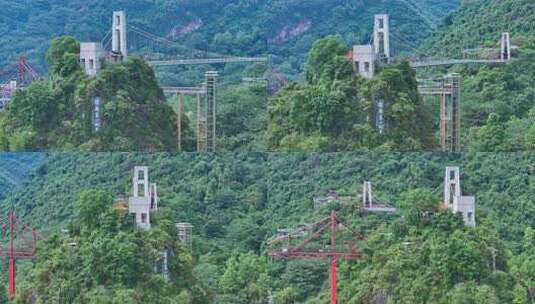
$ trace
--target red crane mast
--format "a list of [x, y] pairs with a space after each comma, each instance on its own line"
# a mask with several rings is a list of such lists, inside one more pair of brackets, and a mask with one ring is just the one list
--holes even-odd
[[[351, 230], [339, 223], [335, 212], [333, 211], [329, 217], [318, 221], [311, 225], [307, 225], [273, 237], [268, 243], [271, 247], [286, 240], [288, 246], [278, 250], [268, 250], [268, 256], [277, 259], [320, 259], [329, 260], [329, 270], [330, 274], [329, 278], [330, 286], [330, 304], [337, 304], [337, 260], [354, 260], [359, 259], [361, 255], [352, 242], [345, 244], [348, 250], [342, 251], [338, 250], [336, 234], [340, 228], [344, 228], [349, 231]], [[329, 237], [330, 245], [328, 250], [318, 250], [310, 251], [303, 248], [315, 239], [319, 238], [324, 231], [329, 230]], [[292, 239], [299, 237], [306, 237], [303, 241], [296, 246], [291, 246]], [[362, 235], [353, 233], [353, 238], [362, 239]]]
[[9, 261], [8, 268], [8, 280], [9, 284], [8, 291], [8, 296], [11, 300], [15, 296], [16, 286], [16, 270], [15, 263], [17, 259], [32, 259], [35, 254], [35, 248], [37, 240], [37, 232], [24, 223], [18, 220], [14, 212], [10, 210], [7, 215], [7, 221], [0, 227], [0, 231], [7, 231], [9, 235], [9, 242], [7, 247], [0, 247], [0, 257], [7, 257]]

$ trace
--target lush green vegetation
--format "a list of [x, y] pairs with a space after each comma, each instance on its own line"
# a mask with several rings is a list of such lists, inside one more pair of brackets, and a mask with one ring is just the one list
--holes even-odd
[[[96, 150], [100, 151], [163, 150], [171, 150], [177, 146], [174, 110], [166, 104], [162, 91], [159, 87], [152, 69], [140, 59], [133, 57], [123, 64], [106, 66], [95, 78], [90, 78], [84, 74], [78, 63], [79, 43], [69, 36], [55, 39], [47, 54], [50, 70], [50, 79], [35, 82], [27, 89], [17, 92], [0, 115], [0, 144], [2, 150]], [[104, 127], [99, 132], [93, 132], [92, 121], [93, 97], [99, 96], [105, 102], [102, 107], [102, 122]]]
[[[535, 67], [532, 59], [535, 54], [535, 44], [531, 38], [535, 32], [532, 21], [534, 8], [532, 1], [499, 1], [480, 0], [476, 1], [465, 1], [459, 10], [447, 18], [444, 26], [433, 33], [421, 46], [421, 51], [438, 57], [459, 58], [463, 55], [458, 50], [482, 47], [487, 48], [477, 53], [477, 58], [498, 57], [501, 32], [510, 32], [513, 44], [521, 48], [513, 50], [513, 61], [504, 66], [487, 66], [453, 67], [453, 71], [461, 73], [463, 77], [462, 94], [462, 117], [464, 146], [468, 149], [476, 151], [513, 151], [533, 149], [534, 139], [533, 92]], [[443, 69], [434, 72], [444, 73]]]
[[[366, 80], [355, 74], [352, 64], [347, 58], [348, 47], [333, 38], [325, 38], [316, 42], [309, 55], [306, 68], [306, 79], [304, 83], [292, 83], [277, 94], [270, 102], [268, 136], [269, 149], [288, 151], [348, 151], [362, 149], [401, 150], [417, 150], [432, 149], [434, 145], [430, 108], [426, 107], [418, 93], [415, 73], [406, 61], [394, 66], [383, 66], [372, 80]], [[377, 104], [379, 100], [384, 100], [384, 115], [385, 131], [382, 135], [376, 127]]]
[[[2, 209], [14, 201], [20, 215], [45, 236], [34, 264], [24, 264], [18, 298], [22, 299], [31, 290], [48, 299], [59, 296], [57, 286], [65, 286], [65, 292], [74, 290], [82, 303], [93, 303], [83, 298], [97, 296], [106, 303], [126, 297], [136, 304], [153, 295], [156, 303], [200, 303], [265, 303], [271, 293], [275, 303], [323, 303], [327, 296], [327, 264], [319, 262], [291, 261], [269, 261], [266, 257], [266, 241], [276, 230], [314, 221], [334, 209], [347, 226], [365, 236], [359, 245], [364, 258], [355, 262], [340, 262], [340, 301], [344, 303], [375, 303], [376, 299], [389, 298], [401, 303], [533, 303], [535, 247], [533, 228], [535, 224], [534, 190], [531, 165], [535, 160], [531, 153], [449, 155], [426, 153], [264, 154], [175, 155], [170, 154], [53, 154], [47, 157], [32, 175], [1, 203]], [[130, 222], [110, 209], [112, 197], [130, 193], [132, 167], [140, 164], [150, 165], [150, 179], [159, 184], [162, 209], [155, 219], [156, 228], [148, 233], [136, 232]], [[448, 164], [461, 166], [463, 193], [477, 196], [477, 226], [476, 230], [463, 227], [459, 217], [437, 209], [442, 193], [443, 170]], [[161, 281], [151, 272], [141, 278], [131, 276], [129, 265], [147, 267], [154, 258], [154, 250], [163, 246], [176, 251], [174, 270], [175, 280], [151, 289], [148, 284]], [[398, 215], [385, 216], [363, 213], [355, 196], [365, 179], [373, 183], [375, 197], [398, 208]], [[191, 257], [167, 237], [175, 233], [168, 223], [191, 221], [194, 226], [194, 248]], [[354, 198], [315, 209], [311, 198], [324, 195], [329, 188]], [[106, 272], [112, 262], [126, 271]], [[69, 239], [57, 234], [61, 227], [69, 228]], [[90, 267], [91, 261], [100, 261], [99, 267]], [[74, 249], [68, 245], [74, 240], [78, 245]]]
[[[332, 110], [320, 123], [312, 120], [296, 122], [284, 117], [290, 105], [285, 99], [293, 100], [292, 93], [280, 94], [279, 103], [285, 103], [274, 111], [278, 123], [269, 123], [266, 110], [267, 97], [261, 83], [242, 85], [242, 77], [266, 77], [272, 81], [278, 70], [290, 78], [296, 78], [303, 70], [304, 63], [314, 42], [331, 33], [344, 45], [368, 41], [371, 33], [373, 14], [386, 12], [391, 14], [395, 36], [404, 38], [395, 43], [395, 52], [399, 53], [415, 47], [431, 29], [423, 15], [430, 16], [437, 23], [457, 6], [457, 1], [417, 0], [417, 8], [402, 1], [367, 1], [356, 3], [341, 1], [229, 1], [187, 3], [179, 1], [112, 3], [95, 0], [91, 5], [68, 1], [51, 1], [31, 5], [24, 3], [13, 5], [5, 13], [19, 25], [15, 32], [5, 23], [6, 57], [11, 61], [31, 43], [37, 41], [40, 46], [27, 54], [31, 62], [44, 71], [44, 54], [51, 36], [68, 34], [85, 41], [100, 41], [108, 30], [111, 11], [121, 9], [127, 10], [129, 24], [167, 38], [186, 48], [150, 43], [133, 34], [129, 36], [131, 48], [140, 55], [146, 52], [192, 56], [188, 48], [225, 54], [253, 56], [271, 54], [270, 69], [260, 64], [244, 65], [177, 67], [159, 67], [156, 72], [160, 83], [167, 85], [199, 85], [206, 69], [218, 69], [221, 75], [218, 147], [224, 150], [264, 151], [269, 150], [348, 150], [362, 148], [401, 149], [409, 150], [427, 148], [434, 145], [428, 133], [426, 111], [421, 105], [408, 78], [403, 80], [408, 69], [403, 66], [384, 70], [376, 81], [357, 89], [349, 87], [359, 82], [351, 77], [346, 66], [344, 79], [330, 93], [334, 75], [313, 84], [321, 102]], [[154, 108], [148, 114], [144, 102], [160, 104], [162, 97], [147, 76], [148, 83], [118, 75], [122, 72], [133, 73], [136, 68], [151, 73], [139, 60], [131, 60], [126, 69], [110, 66], [94, 80], [86, 78], [74, 66], [74, 58], [62, 59], [63, 53], [76, 53], [77, 47], [73, 42], [55, 41], [48, 59], [50, 81], [39, 82], [15, 98], [18, 105], [0, 118], [4, 135], [0, 134], [0, 150], [50, 150], [133, 151], [174, 150], [177, 145], [170, 124], [171, 113], [167, 107]], [[400, 130], [381, 136], [373, 131], [366, 119], [372, 112], [371, 95], [391, 85], [388, 94], [392, 104], [389, 122], [392, 130]], [[89, 121], [89, 104], [91, 93], [104, 93], [107, 105], [107, 128], [95, 136], [91, 132]], [[183, 141], [186, 152], [194, 150], [195, 102], [187, 102]], [[403, 122], [407, 117], [423, 120], [422, 128], [408, 128]], [[335, 110], [336, 106], [325, 102], [327, 98], [334, 98], [343, 103], [344, 109]], [[333, 116], [345, 112], [343, 120], [333, 127]], [[305, 86], [290, 91], [304, 92], [313, 86]], [[318, 68], [325, 68], [320, 61], [327, 58], [318, 58]], [[151, 122], [150, 127], [143, 126], [139, 121]], [[123, 96], [124, 85], [129, 96]], [[54, 67], [54, 60], [62, 63]], [[267, 142], [265, 131], [268, 127]]]
[[[230, 55], [257, 55], [269, 53], [275, 55], [276, 63], [285, 74], [294, 75], [301, 70], [306, 54], [315, 40], [330, 34], [337, 34], [348, 43], [369, 41], [373, 14], [387, 12], [393, 14], [397, 33], [415, 43], [422, 40], [431, 28], [402, 1], [385, 0], [377, 1], [360, 1], [322, 0], [318, 1], [288, 0], [267, 0], [181, 1], [177, 0], [145, 1], [138, 0], [117, 2], [98, 0], [90, 1], [69, 1], [61, 0], [8, 2], [4, 0], [0, 2], [5, 8], [0, 14], [0, 31], [1, 35], [0, 66], [16, 62], [18, 54], [25, 54], [43, 73], [46, 67], [44, 57], [51, 38], [63, 35], [69, 35], [83, 41], [101, 41], [111, 26], [111, 15], [113, 10], [125, 10], [128, 15], [128, 23], [162, 37], [166, 37], [188, 47]], [[422, 11], [426, 12], [438, 22], [458, 6], [459, 0], [438, 1], [434, 0], [414, 0]], [[179, 79], [185, 80], [193, 75], [190, 68], [183, 70]], [[136, 40], [132, 37], [132, 46], [140, 48]]]
[[473, 1], [461, 1], [461, 6], [457, 11], [446, 18], [444, 22], [444, 26], [433, 32], [430, 36], [423, 44], [424, 49], [431, 52], [433, 54], [447, 56], [460, 56], [459, 50], [483, 46], [492, 47], [499, 47], [498, 42], [501, 36], [502, 32], [510, 32], [515, 45], [521, 45], [531, 40], [532, 35], [535, 31], [534, 18], [533, 11], [534, 9], [532, 1], [526, 0], [506, 0], [502, 1], [484, 0], [477, 0]]
[[26, 178], [41, 160], [43, 155], [30, 153], [26, 154], [14, 154], [2, 153], [0, 156], [0, 168], [3, 168], [0, 172], [0, 199], [4, 198], [19, 184]]
[[[49, 237], [40, 244], [32, 271], [28, 274], [25, 284], [21, 285], [14, 303], [26, 303], [34, 301], [47, 303], [207, 303], [206, 294], [192, 275], [192, 260], [188, 251], [176, 237], [177, 233], [169, 213], [153, 218], [154, 226], [148, 233], [135, 228], [131, 218], [112, 207], [113, 198], [109, 193], [99, 190], [89, 190], [80, 193], [78, 200], [74, 203], [74, 213], [67, 235], [57, 234]], [[168, 264], [170, 280], [166, 281], [161, 275], [154, 272], [154, 267], [163, 267], [161, 251], [166, 251], [169, 258]]]

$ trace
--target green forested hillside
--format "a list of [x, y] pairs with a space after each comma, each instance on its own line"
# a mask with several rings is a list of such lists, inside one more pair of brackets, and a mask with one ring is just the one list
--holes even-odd
[[[342, 37], [333, 37], [339, 44], [318, 39], [310, 50], [305, 68], [305, 79], [297, 84], [291, 83], [272, 99], [270, 106], [267, 139], [270, 150], [295, 151], [343, 151], [359, 149], [426, 150], [436, 149], [438, 138], [438, 98], [420, 99], [415, 93], [416, 79], [410, 79], [411, 72], [399, 66], [383, 66], [372, 81], [357, 81], [349, 69], [349, 64], [344, 62], [344, 43]], [[533, 63], [535, 44], [531, 38], [534, 30], [531, 18], [535, 9], [531, 1], [481, 1], [464, 1], [458, 11], [448, 16], [442, 26], [432, 32], [413, 55], [426, 54], [433, 57], [456, 59], [471, 57], [475, 59], [498, 58], [499, 48], [498, 42], [503, 31], [511, 32], [514, 47], [512, 60], [506, 64], [486, 65], [461, 65], [418, 70], [414, 78], [419, 79], [433, 78], [438, 79], [451, 72], [462, 74], [461, 123], [461, 144], [463, 150], [482, 151], [516, 151], [533, 149], [535, 142], [534, 100], [535, 74]], [[386, 133], [380, 134], [375, 126], [378, 100], [385, 98], [385, 115]], [[398, 36], [394, 31], [392, 42], [394, 46], [399, 45]], [[479, 49], [469, 55], [460, 52], [464, 49]], [[403, 82], [398, 73], [406, 77]]]
[[[2, 206], [14, 202], [20, 215], [47, 238], [62, 227], [73, 229], [70, 222], [79, 223], [80, 196], [85, 190], [102, 189], [106, 198], [129, 193], [133, 165], [150, 165], [150, 178], [160, 186], [162, 220], [192, 222], [194, 226], [193, 261], [183, 267], [191, 267], [191, 272], [179, 272], [174, 274], [200, 289], [185, 291], [178, 285], [158, 295], [175, 299], [191, 299], [191, 303], [203, 303], [202, 295], [212, 297], [210, 303], [266, 303], [270, 293], [275, 303], [322, 303], [327, 295], [327, 264], [301, 261], [279, 262], [266, 260], [266, 240], [280, 228], [287, 228], [314, 221], [334, 209], [345, 224], [364, 235], [365, 239], [359, 243], [364, 258], [356, 262], [340, 262], [339, 290], [341, 303], [374, 303], [377, 298], [397, 299], [398, 303], [533, 303], [535, 247], [533, 233], [535, 213], [532, 164], [535, 159], [530, 153], [448, 155], [428, 153], [363, 153], [339, 154], [226, 154], [210, 155], [188, 154], [51, 154], [30, 179], [3, 201]], [[463, 194], [476, 196], [478, 229], [463, 228], [459, 218], [437, 208], [441, 199], [444, 168], [448, 165], [460, 166]], [[60, 265], [61, 255], [57, 255], [52, 266], [44, 257], [66, 246], [59, 240], [49, 239], [39, 252], [42, 259], [24, 267], [29, 275], [23, 281], [24, 290], [31, 290], [33, 285], [51, 292], [62, 279], [80, 271], [74, 264]], [[139, 301], [151, 294], [135, 281], [123, 281], [127, 286], [97, 287], [104, 277], [100, 276], [105, 267], [81, 274], [91, 282], [81, 297], [97, 294], [110, 299], [130, 292], [113, 293], [126, 287]], [[356, 195], [365, 179], [371, 181], [377, 198], [398, 208], [398, 215], [385, 216], [361, 213]], [[314, 209], [312, 198], [325, 195], [329, 189], [355, 198]], [[108, 240], [108, 229], [117, 229], [107, 224], [93, 231], [111, 246], [119, 240]], [[99, 259], [97, 242], [92, 253], [79, 251], [72, 258]], [[130, 249], [109, 247], [109, 257]], [[92, 242], [90, 236], [73, 234], [79, 242]], [[109, 199], [94, 197], [90, 201], [109, 206]], [[119, 227], [128, 236], [131, 230], [123, 219]], [[148, 240], [156, 236], [150, 235], [131, 236]], [[83, 213], [86, 219], [93, 213], [92, 209]]]
[[477, 0], [473, 1], [461, 1], [462, 4], [459, 10], [447, 17], [444, 23], [446, 25], [433, 32], [430, 36], [423, 44], [423, 48], [432, 53], [437, 55], [460, 56], [460, 50], [482, 46], [496, 47], [502, 32], [510, 32], [514, 45], [520, 45], [532, 40], [533, 33], [535, 33], [535, 18], [533, 13], [535, 9], [533, 2], [529, 0], [505, 0], [501, 1], [493, 0]]
[[4, 198], [28, 176], [36, 167], [40, 162], [43, 156], [42, 154], [26, 153], [28, 154], [16, 154], [2, 153], [0, 156], [0, 178], [0, 199]]
[[[510, 32], [513, 45], [517, 47], [513, 51], [513, 61], [504, 66], [475, 66], [453, 67], [451, 71], [460, 72], [464, 79], [462, 85], [462, 116], [464, 147], [477, 151], [514, 151], [532, 149], [535, 132], [533, 116], [534, 101], [533, 94], [535, 69], [532, 63], [534, 54], [535, 45], [532, 38], [535, 31], [533, 20], [535, 9], [532, 1], [508, 1], [476, 0], [478, 1], [464, 1], [459, 10], [447, 18], [444, 26], [436, 30], [422, 43], [421, 52], [442, 58], [462, 58], [461, 50], [476, 48], [494, 48], [490, 53], [496, 56], [499, 52], [499, 40], [502, 32]], [[480, 51], [475, 58], [486, 58], [485, 51]], [[438, 69], [436, 74], [444, 73], [444, 69]]]
[[[437, 22], [457, 7], [459, 1], [415, 0], [410, 1], [392, 0], [364, 0], [360, 1], [330, 0], [307, 1], [303, 0], [271, 0], [251, 1], [247, 0], [197, 1], [166, 0], [162, 1], [111, 1], [95, 0], [89, 1], [61, 0], [39, 1], [4, 1], [0, 2], [5, 9], [0, 12], [0, 31], [1, 35], [0, 66], [15, 63], [18, 55], [25, 54], [41, 72], [45, 72], [44, 55], [51, 39], [61, 35], [70, 35], [82, 41], [100, 41], [111, 26], [111, 14], [113, 10], [126, 10], [130, 24], [162, 37], [166, 37], [189, 47], [231, 55], [257, 55], [269, 53], [275, 55], [275, 62], [285, 74], [295, 75], [300, 69], [305, 56], [314, 41], [327, 35], [337, 34], [348, 43], [369, 41], [373, 14], [386, 12], [392, 15], [397, 33], [416, 43], [424, 38], [429, 28], [420, 15], [425, 15]], [[417, 6], [409, 6], [406, 2], [412, 2]]]

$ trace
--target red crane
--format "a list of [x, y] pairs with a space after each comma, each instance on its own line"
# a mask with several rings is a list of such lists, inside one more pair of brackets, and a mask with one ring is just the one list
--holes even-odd
[[18, 259], [32, 259], [35, 254], [35, 250], [37, 239], [37, 232], [24, 223], [18, 220], [14, 212], [10, 210], [7, 215], [7, 221], [4, 220], [3, 224], [0, 228], [0, 232], [6, 232], [9, 236], [9, 242], [7, 247], [0, 247], [0, 257], [6, 257], [9, 259], [8, 272], [8, 282], [9, 280], [8, 296], [11, 300], [15, 296], [16, 280], [15, 281], [16, 275], [15, 261]]
[[18, 74], [18, 80], [21, 86], [26, 86], [39, 79], [39, 74], [31, 67], [27, 64], [24, 57], [20, 56], [19, 58], [17, 70]]
[[39, 74], [30, 66], [26, 63], [25, 59], [22, 55], [18, 60], [18, 64], [0, 71], [0, 110], [4, 107], [6, 103], [10, 101], [14, 92], [18, 89], [20, 89], [30, 85], [33, 82], [39, 79]]
[[[320, 259], [329, 260], [330, 266], [330, 304], [337, 304], [337, 260], [354, 260], [359, 259], [361, 255], [355, 246], [355, 239], [362, 239], [361, 235], [350, 230], [337, 220], [336, 212], [332, 211], [331, 215], [310, 225], [301, 226], [295, 229], [287, 230], [283, 231], [269, 240], [268, 244], [271, 248], [286, 241], [286, 245], [278, 250], [269, 250], [267, 256], [278, 259]], [[308, 250], [304, 248], [315, 239], [321, 238], [322, 233], [329, 229], [329, 241], [330, 245], [327, 250], [319, 249]], [[352, 239], [344, 243], [345, 250], [340, 248], [336, 237], [337, 231], [344, 229], [352, 233]], [[298, 238], [306, 238], [295, 246], [291, 245], [292, 240]]]

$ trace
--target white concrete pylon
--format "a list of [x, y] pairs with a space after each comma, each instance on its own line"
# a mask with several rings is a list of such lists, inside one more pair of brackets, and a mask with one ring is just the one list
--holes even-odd
[[148, 171], [148, 167], [144, 166], [137, 166], [134, 168], [133, 187], [133, 195], [129, 199], [128, 203], [129, 209], [129, 214], [134, 214], [136, 225], [138, 227], [145, 230], [149, 230], [151, 227], [150, 217], [151, 209], [151, 196], [149, 182]]
[[444, 183], [444, 203], [446, 207], [456, 214], [461, 214], [466, 226], [471, 227], [475, 227], [476, 223], [475, 216], [475, 197], [471, 196], [463, 196], [462, 194], [460, 182], [460, 171], [459, 167], [446, 167]]
[[380, 60], [384, 59], [389, 64], [391, 55], [390, 48], [390, 32], [389, 15], [385, 14], [379, 14], [375, 15], [374, 22], [374, 48], [376, 56]]
[[[133, 187], [133, 196], [136, 197], [148, 197], [149, 195], [149, 186], [148, 167], [144, 166], [137, 166], [134, 168]], [[140, 193], [140, 186], [142, 186], [142, 193]]]
[[367, 181], [365, 181], [363, 185], [363, 196], [362, 194], [363, 202], [363, 207], [366, 208], [370, 208], [373, 206], [373, 202], [372, 189], [371, 182]]
[[502, 32], [501, 44], [501, 48], [500, 59], [503, 61], [507, 61], [511, 59], [511, 48], [510, 33], [508, 32], [504, 32], [503, 34]]
[[128, 54], [127, 41], [127, 30], [126, 15], [124, 11], [116, 11], [113, 13], [112, 32], [112, 54], [116, 59], [116, 61], [121, 61], [127, 58]]

